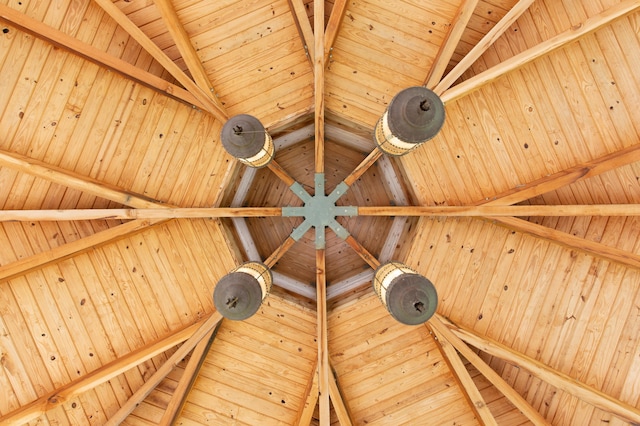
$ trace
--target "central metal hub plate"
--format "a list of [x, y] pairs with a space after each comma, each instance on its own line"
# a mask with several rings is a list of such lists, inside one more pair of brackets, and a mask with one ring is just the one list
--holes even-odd
[[350, 188], [342, 181], [329, 195], [325, 195], [325, 182], [323, 173], [316, 173], [314, 177], [315, 185], [315, 196], [309, 195], [305, 189], [297, 182], [291, 185], [290, 189], [303, 201], [304, 206], [300, 207], [283, 207], [282, 211], [282, 215], [288, 217], [304, 217], [303, 223], [292, 231], [291, 237], [297, 241], [313, 226], [316, 230], [316, 236], [315, 241], [316, 249], [325, 249], [325, 228], [330, 227], [340, 238], [345, 239], [349, 236], [349, 232], [334, 219], [338, 216], [356, 216], [358, 213], [356, 206], [338, 206], [334, 203]]

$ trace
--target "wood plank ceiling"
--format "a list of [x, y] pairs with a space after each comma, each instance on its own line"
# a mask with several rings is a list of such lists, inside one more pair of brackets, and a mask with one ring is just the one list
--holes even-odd
[[[240, 424], [427, 424], [431, 425], [474, 424], [640, 424], [640, 75], [640, 3], [636, 0], [331, 0], [321, 3], [305, 0], [52, 0], [0, 0], [0, 424]], [[242, 113], [258, 116], [276, 140], [278, 165], [311, 191], [314, 172], [326, 171], [328, 191], [348, 176], [373, 149], [371, 131], [393, 96], [401, 89], [416, 85], [431, 87], [445, 100], [447, 119], [441, 134], [409, 155], [398, 159], [381, 158], [356, 180], [342, 204], [364, 206], [408, 206], [402, 214], [338, 219], [375, 259], [400, 259], [434, 281], [439, 295], [438, 314], [424, 326], [408, 327], [393, 321], [372, 291], [370, 263], [329, 232], [326, 249], [315, 253], [311, 233], [281, 256], [278, 248], [301, 219], [268, 217], [266, 208], [300, 204], [273, 170], [243, 168], [220, 147], [219, 132], [227, 117]], [[221, 321], [210, 296], [217, 280], [245, 259], [265, 259], [275, 253], [275, 288], [255, 316], [244, 322]], [[184, 208], [223, 207], [259, 207], [260, 217], [170, 219]], [[78, 216], [81, 210], [112, 209], [97, 219]], [[411, 205], [439, 209], [421, 213]], [[524, 209], [514, 218], [510, 205]]]

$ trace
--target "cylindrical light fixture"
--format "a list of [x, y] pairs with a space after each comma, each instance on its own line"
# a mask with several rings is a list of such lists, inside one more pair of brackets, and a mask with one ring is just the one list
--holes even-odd
[[375, 271], [373, 282], [374, 289], [383, 304], [394, 318], [403, 324], [416, 325], [424, 323], [435, 313], [437, 306], [437, 292], [432, 282], [426, 278], [402, 263], [390, 261], [381, 265]]
[[275, 149], [272, 139], [260, 121], [256, 118], [250, 115], [244, 114], [240, 114], [229, 119], [224, 125], [221, 131], [221, 139], [223, 146], [227, 152], [240, 161], [250, 167], [258, 168], [266, 166], [274, 157]]
[[272, 285], [272, 274], [268, 267], [262, 263], [258, 262], [246, 262], [236, 268], [228, 274], [221, 278], [215, 287], [213, 294], [214, 304], [218, 312], [226, 318], [233, 320], [243, 320], [248, 318], [256, 313], [265, 297], [268, 295]]
[[376, 125], [374, 133], [374, 140], [377, 145], [386, 155], [399, 156], [406, 154], [421, 144], [433, 138], [443, 126], [445, 118], [445, 111], [443, 102], [434, 92], [427, 88], [420, 86], [415, 86], [400, 91], [391, 101], [386, 110]]

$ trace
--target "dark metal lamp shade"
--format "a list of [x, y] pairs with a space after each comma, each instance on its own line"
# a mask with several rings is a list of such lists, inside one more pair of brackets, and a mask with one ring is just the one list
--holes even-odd
[[258, 310], [264, 298], [267, 296], [272, 284], [272, 276], [271, 272], [264, 264], [257, 262], [248, 262], [241, 265], [228, 274], [221, 278], [215, 287], [213, 295], [214, 303], [216, 309], [222, 316], [231, 320], [244, 320], [255, 314]]
[[437, 304], [437, 292], [432, 282], [400, 262], [387, 262], [376, 269], [374, 276], [373, 285], [375, 290], [383, 304], [394, 318], [405, 325], [416, 325], [424, 323], [436, 312]]
[[275, 148], [271, 137], [258, 119], [250, 115], [244, 114], [240, 114], [231, 118], [226, 122], [221, 131], [221, 139], [223, 146], [228, 153], [243, 163], [251, 167], [257, 168], [266, 166], [274, 157]]
[[391, 101], [387, 109], [376, 125], [374, 136], [374, 141], [386, 155], [399, 156], [406, 154], [421, 144], [435, 137], [442, 127], [445, 120], [445, 111], [443, 102], [433, 91], [421, 86], [415, 86], [400, 91]]

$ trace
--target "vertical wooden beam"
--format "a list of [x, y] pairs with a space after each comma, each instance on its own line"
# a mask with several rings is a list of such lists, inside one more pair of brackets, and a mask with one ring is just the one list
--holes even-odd
[[497, 426], [497, 422], [487, 406], [485, 401], [458, 354], [456, 350], [441, 332], [441, 327], [437, 320], [433, 320], [426, 325], [436, 337], [436, 342], [443, 356], [454, 374], [466, 392], [469, 404], [480, 420], [481, 424], [486, 425]]
[[327, 315], [326, 288], [326, 262], [324, 249], [316, 249], [316, 281], [317, 303], [317, 333], [318, 355], [318, 375], [319, 413], [320, 426], [330, 426], [330, 401], [329, 376], [330, 372], [328, 356]]
[[107, 426], [116, 426], [121, 424], [124, 420], [174, 368], [199, 342], [213, 330], [222, 319], [222, 315], [216, 310], [195, 332], [184, 344], [177, 349], [174, 353], [130, 398], [105, 424]]
[[314, 1], [314, 51], [319, 53], [314, 56], [314, 96], [315, 118], [315, 173], [324, 173], [324, 101], [325, 83], [324, 79], [325, 69], [325, 56], [319, 52], [324, 52], [325, 39], [324, 24], [324, 1]]
[[487, 364], [470, 348], [446, 326], [441, 316], [437, 314], [429, 320], [429, 325], [439, 333], [448, 342], [453, 346], [473, 365], [517, 408], [535, 425], [549, 425], [550, 423], [537, 411], [519, 394], [497, 373]]
[[461, 4], [451, 25], [445, 39], [438, 52], [424, 84], [428, 89], [433, 89], [437, 83], [441, 80], [460, 40], [477, 5], [479, 0], [464, 0]]
[[170, 0], [154, 0], [155, 4], [158, 9], [168, 31], [171, 35], [197, 86], [217, 105], [220, 110], [226, 114], [225, 109], [215, 94], [214, 89], [209, 79], [202, 63], [184, 27], [178, 17], [177, 13]]
[[195, 382], [199, 372], [204, 362], [222, 321], [221, 320], [211, 332], [202, 339], [194, 349], [183, 373], [163, 415], [160, 424], [166, 425], [169, 424], [173, 425], [179, 416], [186, 402], [188, 396]]
[[511, 9], [468, 53], [437, 85], [434, 90], [438, 95], [442, 95], [496, 40], [519, 18], [521, 14], [525, 12], [533, 2], [533, 0], [519, 0]]
[[500, 358], [528, 371], [540, 379], [594, 406], [619, 417], [634, 424], [640, 424], [640, 409], [617, 399], [581, 382], [534, 359], [487, 337], [479, 335], [474, 331], [454, 325], [450, 325], [451, 332], [465, 342], [489, 354]]

